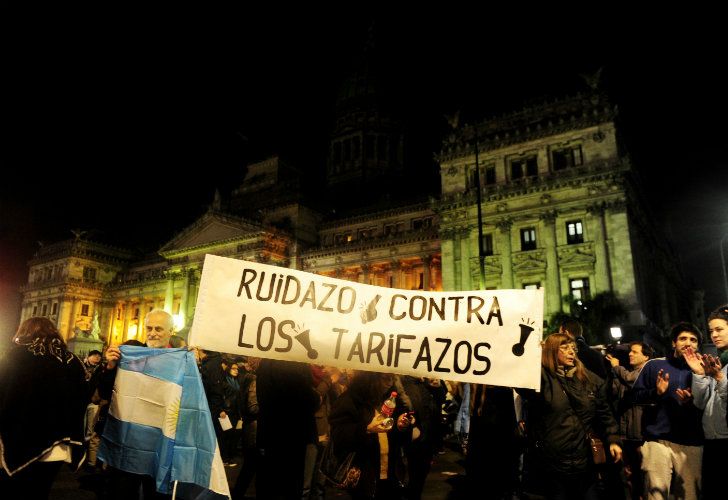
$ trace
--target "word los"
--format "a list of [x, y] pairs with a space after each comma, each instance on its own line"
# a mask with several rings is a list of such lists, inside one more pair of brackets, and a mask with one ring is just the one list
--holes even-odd
[[[311, 281], [305, 288], [295, 276], [273, 273], [266, 279], [266, 271], [259, 272], [247, 268], [243, 270], [237, 296], [245, 295], [249, 300], [268, 301], [285, 305], [297, 305], [301, 308], [306, 307], [325, 312], [351, 313], [357, 303], [357, 294], [354, 288], [330, 283], [318, 283]], [[475, 320], [482, 324], [489, 325], [494, 318], [500, 326], [504, 325], [497, 297], [493, 297], [486, 309], [486, 300], [479, 296], [426, 297], [419, 295], [408, 297], [402, 294], [394, 294], [389, 301], [388, 312], [390, 319], [398, 321], [408, 318], [415, 321], [439, 319], [441, 321], [457, 321], [463, 317], [468, 324]], [[481, 310], [488, 311], [486, 320], [481, 314]], [[370, 303], [373, 308], [378, 299]], [[377, 317], [372, 310], [371, 318]]]
[[[450, 338], [435, 338], [433, 343], [426, 337], [420, 339], [410, 334], [386, 334], [374, 331], [366, 333], [358, 332], [353, 335], [345, 328], [332, 328], [332, 332], [337, 335], [334, 360], [344, 359], [348, 362], [359, 362], [363, 368], [376, 371], [377, 365], [398, 368], [405, 366], [400, 363], [401, 355], [418, 352], [411, 365], [412, 370], [422, 369], [421, 364], [430, 372], [465, 374], [471, 372], [475, 375], [484, 375], [490, 370], [491, 364], [490, 359], [483, 353], [491, 348], [490, 343], [482, 342], [472, 344], [464, 339], [454, 344]], [[259, 321], [256, 332], [255, 344], [244, 342], [247, 315], [243, 314], [239, 331], [238, 346], [265, 352], [272, 350], [281, 353], [290, 352], [293, 347], [293, 340], [298, 334], [294, 321], [284, 320], [277, 323], [273, 317], [264, 317]]]

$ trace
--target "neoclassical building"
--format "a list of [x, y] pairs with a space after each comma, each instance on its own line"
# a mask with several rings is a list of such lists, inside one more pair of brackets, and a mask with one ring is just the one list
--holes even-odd
[[457, 130], [445, 141], [439, 158], [442, 189], [440, 199], [434, 205], [440, 217], [443, 285], [445, 289], [478, 289], [480, 274], [476, 185], [480, 183], [485, 284], [488, 289], [544, 287], [546, 316], [565, 309], [572, 298], [580, 299], [611, 290], [628, 308], [630, 325], [644, 325], [647, 321], [664, 327], [679, 317], [692, 317], [692, 298], [687, 295], [675, 257], [650, 218], [629, 158], [621, 147], [615, 122], [616, 108], [602, 94], [590, 93], [525, 108], [502, 117]]
[[180, 330], [192, 324], [203, 257], [207, 253], [283, 266], [379, 286], [428, 290], [467, 290], [481, 286], [476, 186], [480, 183], [485, 288], [545, 288], [547, 315], [566, 310], [572, 298], [582, 298], [612, 290], [628, 307], [630, 324], [665, 326], [700, 309], [692, 305], [674, 258], [646, 210], [628, 155], [620, 148], [615, 107], [597, 92], [540, 104], [474, 125], [455, 129], [439, 151], [440, 190], [402, 197], [409, 175], [402, 131], [396, 119], [373, 97], [377, 94], [362, 78], [353, 78], [339, 98], [323, 187], [306, 185], [299, 170], [276, 156], [248, 166], [244, 182], [224, 199], [217, 195], [207, 212], [153, 254], [144, 256], [78, 237], [42, 247], [30, 262], [29, 282], [23, 287], [22, 319], [39, 314], [53, 319], [66, 339], [91, 330], [96, 321], [102, 338], [115, 345], [133, 337], [144, 341], [143, 316], [156, 306], [172, 313]]

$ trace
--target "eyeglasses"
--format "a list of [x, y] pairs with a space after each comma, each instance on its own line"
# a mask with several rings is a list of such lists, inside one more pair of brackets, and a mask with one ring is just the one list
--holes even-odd
[[573, 344], [565, 344], [559, 346], [559, 350], [563, 352], [568, 352], [570, 351], [576, 353], [577, 349], [575, 345]]

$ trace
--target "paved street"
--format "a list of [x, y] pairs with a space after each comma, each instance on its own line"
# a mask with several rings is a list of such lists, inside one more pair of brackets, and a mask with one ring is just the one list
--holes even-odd
[[[454, 443], [450, 443], [444, 454], [436, 456], [431, 472], [428, 477], [423, 496], [423, 500], [441, 500], [455, 498], [456, 487], [464, 471], [462, 464], [462, 455], [454, 450]], [[69, 468], [64, 466], [61, 471], [55, 483], [49, 500], [95, 500], [104, 498], [103, 493], [105, 476], [99, 473], [91, 474], [84, 471], [74, 474]], [[229, 484], [233, 484], [240, 470], [240, 464], [236, 467], [227, 467]], [[345, 494], [338, 490], [332, 488], [327, 491], [327, 498], [348, 498]], [[252, 485], [248, 492], [248, 498], [255, 498]]]

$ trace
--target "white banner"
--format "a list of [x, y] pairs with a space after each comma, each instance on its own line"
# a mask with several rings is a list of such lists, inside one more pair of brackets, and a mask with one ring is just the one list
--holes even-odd
[[205, 349], [229, 353], [358, 369], [504, 386], [539, 389], [543, 316], [543, 290], [502, 290], [443, 292], [392, 289], [357, 283], [270, 265], [206, 255], [189, 343]]

